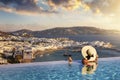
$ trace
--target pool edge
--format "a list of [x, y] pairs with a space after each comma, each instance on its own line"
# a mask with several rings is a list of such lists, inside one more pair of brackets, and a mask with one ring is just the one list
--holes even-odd
[[[62, 61], [51, 61], [43, 62], [39, 62], [27, 63], [13, 64], [8, 64], [0, 65], [0, 69], [2, 67], [18, 67], [31, 66], [43, 65], [50, 64], [54, 64], [65, 63], [69, 63], [65, 60], [60, 60]], [[120, 57], [110, 57], [106, 58], [99, 58], [98, 61], [111, 61], [120, 60]], [[81, 62], [81, 60], [75, 60], [72, 62]]]

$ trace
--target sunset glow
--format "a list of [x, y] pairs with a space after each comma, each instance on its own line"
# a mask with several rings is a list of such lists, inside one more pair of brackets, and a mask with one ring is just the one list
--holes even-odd
[[[119, 6], [120, 0], [0, 0], [0, 30], [7, 31], [12, 31], [22, 29], [41, 30], [57, 27], [64, 27], [83, 26], [91, 26], [106, 29], [113, 29], [120, 30], [120, 8], [120, 4]], [[3, 27], [4, 25], [4, 29]], [[14, 25], [16, 26], [13, 26]]]

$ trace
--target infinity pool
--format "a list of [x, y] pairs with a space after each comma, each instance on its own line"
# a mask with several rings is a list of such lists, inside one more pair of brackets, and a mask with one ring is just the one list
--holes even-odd
[[5, 65], [1, 65], [0, 68], [0, 80], [120, 80], [120, 59], [118, 56], [117, 58], [113, 58], [99, 59], [99, 60], [98, 64], [94, 63], [92, 63], [88, 65], [82, 65], [81, 61], [75, 61], [70, 65], [69, 66], [67, 61], [60, 61], [44, 62], [40, 62], [25, 64], [19, 64]]

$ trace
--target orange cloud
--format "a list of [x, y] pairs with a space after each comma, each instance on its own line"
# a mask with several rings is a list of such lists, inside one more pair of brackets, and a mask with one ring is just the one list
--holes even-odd
[[118, 9], [118, 8], [120, 5], [119, 6], [120, 0], [47, 0], [48, 5], [53, 9], [55, 10], [59, 10], [59, 8], [66, 10], [75, 10], [81, 8], [85, 10], [85, 11], [89, 11], [90, 10], [94, 13], [100, 14], [98, 13], [109, 14], [114, 13], [119, 10]]
[[74, 10], [79, 8], [82, 3], [81, 4], [81, 0], [48, 0], [48, 5], [54, 9], [61, 8], [67, 10]]

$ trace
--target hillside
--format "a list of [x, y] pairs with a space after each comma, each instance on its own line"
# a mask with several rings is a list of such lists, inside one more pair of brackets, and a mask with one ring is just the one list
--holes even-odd
[[31, 30], [24, 29], [16, 31], [12, 32], [9, 32], [15, 35], [22, 35], [23, 33], [32, 34], [32, 31]]
[[0, 31], [0, 36], [3, 37], [3, 36], [6, 37], [10, 36], [10, 33]]
[[65, 36], [76, 35], [89, 34], [101, 34], [102, 30], [97, 28], [91, 27], [73, 27], [69, 28], [55, 28], [42, 31], [38, 31], [34, 32], [35, 37], [36, 36], [40, 36], [36, 34], [39, 34], [45, 36], [52, 36], [50, 35], [55, 36]]
[[52, 37], [57, 36], [62, 36], [60, 37], [64, 36], [62, 37], [66, 36], [79, 35], [90, 34], [88, 35], [93, 34], [113, 34], [120, 33], [119, 31], [111, 30], [106, 30], [93, 27], [69, 27], [67, 28], [54, 28], [41, 31], [35, 31], [27, 30], [25, 29], [13, 32], [12, 33], [12, 34], [17, 35], [23, 36], [24, 35], [28, 35], [36, 37], [43, 37], [54, 36]]

